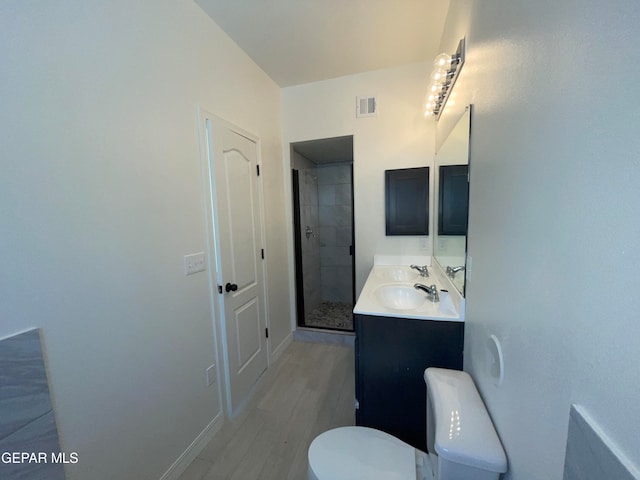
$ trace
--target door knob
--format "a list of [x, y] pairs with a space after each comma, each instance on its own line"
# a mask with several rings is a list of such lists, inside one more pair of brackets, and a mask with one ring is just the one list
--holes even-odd
[[237, 284], [227, 283], [225, 286], [225, 290], [227, 293], [232, 291], [236, 291], [238, 288]]

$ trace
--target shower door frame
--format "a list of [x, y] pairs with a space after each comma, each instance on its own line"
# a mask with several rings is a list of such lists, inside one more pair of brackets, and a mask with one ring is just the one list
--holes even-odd
[[294, 248], [295, 270], [296, 311], [297, 315], [296, 326], [304, 326], [305, 311], [304, 304], [304, 285], [302, 257], [301, 230], [300, 211], [299, 169], [292, 169], [293, 210], [294, 232]]
[[[313, 328], [345, 332], [353, 332], [355, 328], [355, 319], [353, 319], [352, 329], [345, 329], [317, 326], [308, 327], [305, 323], [304, 290], [304, 284], [302, 250], [301, 238], [302, 232], [302, 228], [300, 218], [300, 207], [299, 170], [291, 167], [293, 220], [294, 248], [296, 311], [296, 327]], [[351, 175], [351, 243], [349, 250], [351, 258], [351, 297], [352, 305], [355, 306], [356, 300], [356, 278], [355, 274], [356, 270], [355, 221], [354, 201], [355, 193], [355, 185], [353, 173], [354, 166], [352, 161], [350, 165]]]

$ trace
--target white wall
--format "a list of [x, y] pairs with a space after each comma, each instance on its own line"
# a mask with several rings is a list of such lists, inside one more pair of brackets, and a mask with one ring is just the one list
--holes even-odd
[[[640, 43], [637, 36], [640, 8], [636, 1], [622, 0], [613, 6], [596, 0], [574, 3], [453, 0], [440, 50], [454, 51], [459, 37], [467, 35], [468, 53], [460, 83], [456, 85], [458, 108], [471, 101], [475, 106], [472, 120], [469, 249], [473, 260], [466, 307], [465, 368], [475, 376], [505, 446], [510, 463], [509, 480], [561, 480], [570, 403], [581, 404], [636, 465], [640, 465], [639, 433], [640, 429], [640, 357], [638, 352], [640, 297], [637, 291], [640, 225], [640, 141], [638, 136], [640, 95]], [[486, 349], [489, 334], [496, 334], [503, 346], [506, 366], [504, 386], [497, 388], [488, 375]], [[440, 143], [450, 127], [445, 118], [438, 126]]]
[[[431, 63], [426, 62], [390, 69], [380, 70], [282, 89], [283, 113], [283, 145], [299, 141], [349, 135], [354, 135], [354, 203], [356, 258], [356, 295], [360, 291], [372, 266], [374, 253], [432, 255], [431, 235], [427, 238], [426, 249], [420, 247], [422, 237], [385, 236], [384, 171], [388, 169], [428, 166], [433, 170], [434, 148], [434, 123], [432, 119], [425, 119], [422, 109]], [[356, 96], [377, 95], [379, 109], [377, 117], [355, 118]], [[291, 218], [291, 202], [287, 200], [287, 216]], [[285, 160], [285, 171], [290, 172], [289, 156]], [[292, 256], [292, 239], [288, 238], [288, 245]], [[431, 192], [433, 192], [433, 175], [431, 175]], [[434, 230], [431, 220], [430, 233]], [[286, 176], [290, 183], [290, 173]]]
[[182, 255], [206, 249], [196, 110], [197, 104], [261, 137], [263, 162], [272, 347], [277, 347], [290, 332], [289, 292], [276, 286], [287, 283], [288, 253], [280, 232], [285, 231], [279, 89], [192, 1], [3, 2], [0, 8], [0, 90], [2, 145], [0, 176], [0, 338], [31, 327], [42, 327], [52, 390], [63, 450], [78, 452], [79, 463], [68, 467], [68, 479], [158, 479], [220, 411], [216, 387], [205, 387], [205, 369], [216, 361], [207, 274], [184, 277]]

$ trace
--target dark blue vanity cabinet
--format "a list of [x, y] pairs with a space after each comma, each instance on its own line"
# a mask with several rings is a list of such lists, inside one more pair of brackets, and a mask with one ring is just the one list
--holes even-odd
[[426, 452], [426, 388], [423, 376], [424, 370], [431, 366], [462, 370], [463, 364], [464, 322], [409, 319], [355, 314], [356, 342], [355, 346], [356, 390], [357, 407], [356, 414], [356, 424], [382, 430]]

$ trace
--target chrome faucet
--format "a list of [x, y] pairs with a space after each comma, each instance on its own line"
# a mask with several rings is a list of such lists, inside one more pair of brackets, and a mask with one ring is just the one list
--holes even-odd
[[433, 302], [435, 302], [434, 303], [439, 301], [438, 290], [435, 284], [430, 286], [427, 286], [419, 283], [415, 283], [413, 288], [423, 291], [427, 294], [427, 298]]
[[448, 266], [446, 268], [446, 273], [449, 277], [453, 279], [455, 277], [456, 273], [465, 269], [465, 267], [463, 266], [458, 266], [454, 267]]
[[414, 269], [418, 271], [422, 277], [427, 278], [425, 277], [429, 277], [428, 268], [428, 266], [427, 265], [421, 266], [413, 265], [413, 264], [409, 267], [412, 269]]

